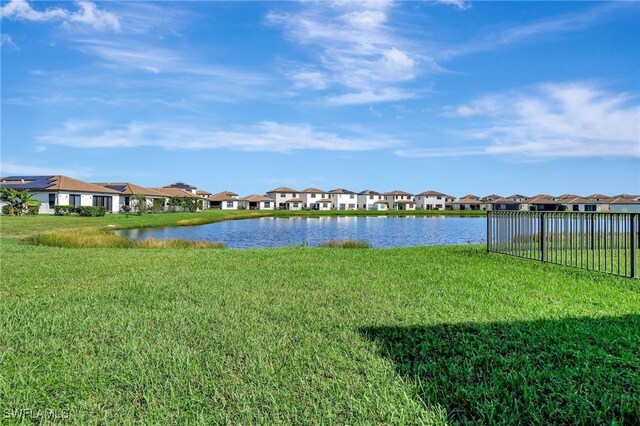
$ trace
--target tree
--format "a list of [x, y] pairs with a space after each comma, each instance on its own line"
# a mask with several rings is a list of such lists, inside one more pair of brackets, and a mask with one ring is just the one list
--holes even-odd
[[19, 216], [28, 213], [30, 207], [40, 206], [40, 202], [32, 198], [36, 195], [28, 191], [5, 187], [0, 187], [0, 200], [6, 202], [9, 207], [9, 215], [14, 215]]
[[147, 201], [145, 196], [140, 194], [135, 194], [131, 196], [131, 200], [135, 200], [135, 203], [132, 203], [135, 212], [139, 215], [146, 213], [147, 209]]

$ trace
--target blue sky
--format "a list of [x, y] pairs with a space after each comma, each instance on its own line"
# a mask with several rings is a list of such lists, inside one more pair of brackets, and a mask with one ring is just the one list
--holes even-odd
[[1, 174], [65, 174], [89, 181], [128, 181], [155, 187], [181, 180], [210, 191], [233, 190], [241, 194], [260, 193], [277, 186], [390, 190], [398, 188], [414, 192], [435, 189], [452, 194], [573, 193], [640, 193], [640, 2], [464, 2], [460, 0], [425, 2], [95, 2], [31, 2], [16, 0], [2, 2], [1, 38], [2, 82]]

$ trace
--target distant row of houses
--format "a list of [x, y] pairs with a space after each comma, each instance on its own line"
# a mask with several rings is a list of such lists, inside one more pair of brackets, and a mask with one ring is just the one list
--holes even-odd
[[399, 190], [381, 193], [373, 190], [356, 192], [341, 188], [327, 191], [316, 188], [307, 188], [303, 190], [281, 187], [268, 191], [265, 195], [255, 194], [242, 197], [231, 191], [212, 193], [182, 182], [178, 182], [156, 188], [145, 187], [127, 182], [113, 182], [91, 183], [65, 176], [14, 176], [0, 177], [0, 186], [26, 190], [35, 193], [34, 198], [41, 202], [40, 213], [54, 213], [56, 205], [87, 206], [101, 206], [113, 213], [130, 210], [143, 200], [148, 208], [167, 210], [171, 200], [177, 198], [198, 200], [203, 209], [235, 210], [239, 209], [256, 210], [379, 210], [447, 210], [544, 211], [589, 211], [640, 212], [640, 195], [623, 194], [612, 196], [597, 194], [583, 197], [572, 194], [556, 196], [541, 194], [531, 197], [517, 194], [505, 198], [495, 194], [484, 197], [469, 194], [457, 199], [451, 195], [431, 190], [415, 194]]

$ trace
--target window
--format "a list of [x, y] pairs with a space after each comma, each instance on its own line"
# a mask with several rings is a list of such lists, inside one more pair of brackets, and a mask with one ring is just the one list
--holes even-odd
[[49, 208], [52, 209], [53, 209], [56, 203], [56, 194], [49, 194], [48, 198], [49, 200]]
[[234, 206], [234, 202], [232, 201], [228, 201], [227, 203], [227, 207], [229, 208], [233, 208]]
[[369, 197], [370, 200], [373, 200], [374, 198], [373, 194], [372, 196], [371, 194]]
[[293, 197], [297, 197], [298, 195], [299, 194], [295, 193], [294, 192]]
[[316, 194], [311, 194], [311, 198], [316, 198]]
[[281, 196], [279, 197], [283, 198], [287, 195], [283, 193], [279, 195]]
[[69, 197], [69, 205], [73, 205], [75, 207], [79, 207], [81, 204], [81, 199], [80, 195], [74, 194], [70, 194]]
[[291, 205], [295, 208], [297, 208], [299, 203], [294, 203]]
[[93, 196], [93, 206], [99, 206], [104, 207], [109, 211], [113, 210], [112, 209], [112, 197], [110, 196]]
[[579, 211], [579, 205], [573, 205], [573, 211]]
[[584, 207], [586, 212], [595, 212], [596, 210], [596, 205], [585, 205]]
[[264, 206], [265, 208], [269, 208], [270, 206], [270, 202], [264, 202]]
[[354, 198], [354, 194], [350, 194], [350, 197], [348, 198], [353, 199]]
[[129, 196], [125, 196], [124, 201], [124, 205], [126, 206], [130, 206], [130, 198]]
[[328, 203], [323, 203], [323, 207], [326, 208], [328, 207]]
[[436, 198], [437, 200], [441, 200], [443, 198], [441, 196], [437, 196]]
[[355, 208], [355, 204], [350, 204], [348, 205], [349, 209], [351, 209]]

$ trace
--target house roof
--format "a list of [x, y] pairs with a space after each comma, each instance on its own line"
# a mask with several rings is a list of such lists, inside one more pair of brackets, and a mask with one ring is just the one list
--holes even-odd
[[626, 194], [617, 194], [619, 195], [615, 195], [611, 198], [620, 198], [636, 200], [640, 198], [640, 195]]
[[415, 204], [415, 202], [411, 200], [397, 200], [393, 202], [397, 204]]
[[481, 198], [473, 194], [469, 194], [461, 197], [459, 198], [461, 199], [474, 199], [478, 200]]
[[141, 195], [153, 197], [164, 197], [164, 195], [156, 190], [131, 183], [127, 182], [110, 182], [108, 183], [94, 183], [96, 185], [117, 191], [118, 192], [123, 195]]
[[201, 190], [197, 190], [196, 193], [198, 195], [211, 195], [213, 194], [207, 191]]
[[271, 202], [275, 201], [273, 199], [263, 195], [256, 194], [252, 194], [247, 196], [240, 199], [240, 201], [259, 202]]
[[519, 194], [514, 194], [508, 197], [509, 198], [515, 199], [517, 198], [524, 199], [528, 199], [531, 198], [525, 195]]
[[580, 197], [579, 195], [573, 194], [561, 194], [563, 195], [559, 195], [557, 198], [561, 200], [566, 199], [572, 199]]
[[455, 204], [483, 204], [483, 202], [478, 199], [472, 198], [462, 198], [456, 201], [455, 200]]
[[420, 193], [415, 195], [422, 196], [446, 196], [446, 194], [439, 192], [431, 190], [428, 190]]
[[593, 199], [603, 199], [612, 198], [612, 197], [607, 195], [601, 194], [592, 194], [587, 196], [586, 197], [586, 198]]
[[62, 191], [85, 192], [96, 193], [119, 194], [119, 192], [112, 189], [61, 175], [55, 175], [53, 176], [8, 176], [3, 178], [0, 182], [0, 186], [31, 191]]
[[520, 201], [516, 201], [513, 197], [504, 197], [492, 201], [493, 204], [521, 204], [524, 202]]
[[631, 198], [622, 197], [618, 197], [608, 202], [608, 204], [616, 204], [614, 205], [628, 204], [635, 205], [640, 204], [640, 200], [633, 199]]
[[199, 196], [192, 193], [186, 190], [180, 188], [172, 187], [167, 188], [166, 186], [162, 188], [150, 188], [157, 191], [165, 195], [165, 197], [185, 197], [200, 198]]
[[355, 194], [355, 192], [342, 188], [339, 188], [329, 191], [330, 194]]
[[318, 200], [317, 199], [316, 203], [328, 203], [332, 202], [332, 200], [328, 198], [323, 198]]
[[569, 199], [563, 200], [564, 203], [569, 204], [608, 204], [612, 200], [608, 199], [598, 200], [581, 197], [578, 196], [571, 199]]
[[547, 196], [539, 196], [528, 199], [527, 202], [529, 204], [562, 204], [563, 202]]
[[301, 192], [304, 193], [325, 193], [327, 192], [320, 189], [311, 187], [306, 189], [305, 189]]
[[363, 191], [362, 191], [357, 194], [359, 195], [382, 195], [378, 192], [373, 190], [368, 189]]
[[398, 195], [409, 196], [413, 196], [413, 194], [400, 190], [392, 190], [394, 191], [385, 192], [383, 195], [387, 196]]
[[389, 202], [385, 200], [378, 200], [373, 203], [375, 204], [387, 204], [388, 206]]
[[286, 203], [300, 203], [304, 201], [301, 198], [295, 197], [287, 200]]
[[268, 193], [297, 193], [300, 192], [296, 190], [288, 187], [278, 187], [278, 188], [268, 191]]
[[238, 201], [238, 199], [228, 193], [224, 192], [222, 192], [211, 196], [206, 199], [209, 201], [215, 201], [213, 202], [222, 201]]
[[196, 187], [192, 185], [182, 182], [175, 182], [175, 183], [164, 186], [164, 188], [178, 188], [191, 190], [196, 189]]
[[495, 194], [491, 194], [484, 197], [485, 200], [490, 199], [496, 199], [503, 198], [502, 196]]

